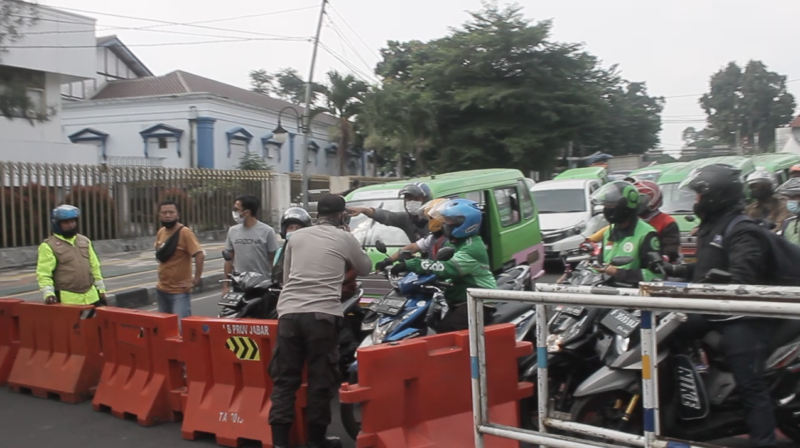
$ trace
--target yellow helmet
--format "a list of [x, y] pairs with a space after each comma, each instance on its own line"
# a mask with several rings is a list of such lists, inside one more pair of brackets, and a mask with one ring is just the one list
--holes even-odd
[[427, 202], [421, 207], [420, 212], [421, 215], [428, 220], [428, 230], [433, 233], [441, 231], [444, 224], [444, 221], [440, 212], [444, 204], [448, 202], [448, 199], [442, 198], [438, 198]]

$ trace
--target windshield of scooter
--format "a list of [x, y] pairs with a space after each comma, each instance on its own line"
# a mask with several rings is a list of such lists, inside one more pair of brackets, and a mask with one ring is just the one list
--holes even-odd
[[436, 276], [432, 274], [424, 275], [420, 276], [413, 272], [407, 274], [397, 282], [397, 287], [402, 294], [409, 294], [414, 292], [421, 286], [430, 283], [435, 280]]

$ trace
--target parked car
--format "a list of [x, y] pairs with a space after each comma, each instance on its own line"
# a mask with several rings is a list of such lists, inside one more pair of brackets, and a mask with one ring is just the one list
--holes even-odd
[[602, 186], [601, 179], [575, 179], [555, 180], [538, 183], [532, 189], [534, 200], [537, 204], [544, 243], [546, 259], [560, 259], [565, 252], [577, 249], [585, 240], [587, 235], [591, 235], [608, 224], [602, 213], [602, 207], [593, 207], [590, 200], [590, 195]]

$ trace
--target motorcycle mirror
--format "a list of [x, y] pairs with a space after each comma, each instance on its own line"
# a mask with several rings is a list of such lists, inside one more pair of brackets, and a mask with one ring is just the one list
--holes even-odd
[[437, 252], [436, 259], [438, 261], [447, 261], [451, 259], [452, 259], [455, 254], [455, 249], [451, 247], [443, 247]]
[[228, 250], [223, 250], [222, 252], [222, 256], [225, 261], [232, 261], [233, 257], [233, 254]]
[[621, 257], [616, 257], [611, 260], [610, 264], [613, 266], [618, 267], [626, 265], [631, 263], [635, 260], [634, 257], [628, 256], [619, 256]]
[[605, 206], [597, 204], [592, 206], [592, 215], [599, 215], [603, 213], [604, 207]]
[[378, 251], [379, 252], [383, 254], [387, 254], [387, 248], [385, 244], [379, 238], [375, 243], [375, 247]]

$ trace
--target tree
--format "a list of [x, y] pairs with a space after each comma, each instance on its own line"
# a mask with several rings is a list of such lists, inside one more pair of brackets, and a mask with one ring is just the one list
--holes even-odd
[[250, 78], [251, 90], [257, 93], [266, 95], [270, 93], [274, 87], [273, 88], [274, 76], [270, 74], [264, 69], [259, 69], [250, 71], [249, 76]]
[[719, 142], [733, 146], [740, 142], [746, 142], [745, 146], [763, 151], [774, 146], [774, 129], [787, 124], [794, 118], [795, 100], [792, 94], [786, 90], [786, 77], [775, 72], [769, 71], [763, 62], [750, 60], [743, 71], [735, 62], [730, 62], [727, 66], [711, 76], [709, 92], [703, 95], [699, 102], [706, 112], [709, 133]]
[[347, 165], [350, 146], [353, 140], [353, 124], [351, 120], [361, 111], [365, 94], [369, 91], [369, 85], [350, 74], [344, 75], [334, 70], [327, 73], [328, 83], [324, 91], [326, 106], [323, 111], [332, 115], [337, 119], [338, 124], [333, 133], [338, 145], [337, 153], [339, 162], [340, 175], [347, 175]]
[[718, 140], [714, 137], [712, 132], [708, 128], [704, 128], [698, 131], [693, 127], [687, 127], [682, 134], [682, 139], [686, 147], [702, 149], [709, 149], [718, 144]]
[[252, 171], [268, 171], [273, 169], [273, 167], [267, 164], [262, 157], [255, 153], [247, 151], [242, 156], [237, 167], [239, 170]]
[[[252, 91], [263, 94], [272, 96], [297, 105], [303, 104], [305, 100], [306, 83], [294, 68], [283, 68], [272, 74], [263, 69], [253, 70], [249, 73], [251, 88]], [[312, 83], [311, 105], [316, 104], [320, 96], [325, 90], [324, 86], [318, 83]]]
[[[18, 70], [3, 71], [0, 77], [0, 114], [10, 120], [17, 118], [27, 119], [32, 125], [36, 121], [46, 121], [49, 116], [47, 112], [35, 111], [35, 105], [27, 93], [27, 75]], [[24, 36], [23, 28], [36, 24], [39, 20], [39, 11], [36, 4], [15, 0], [2, 0], [0, 4], [0, 61], [3, 53], [8, 52], [8, 45], [17, 41]]]

